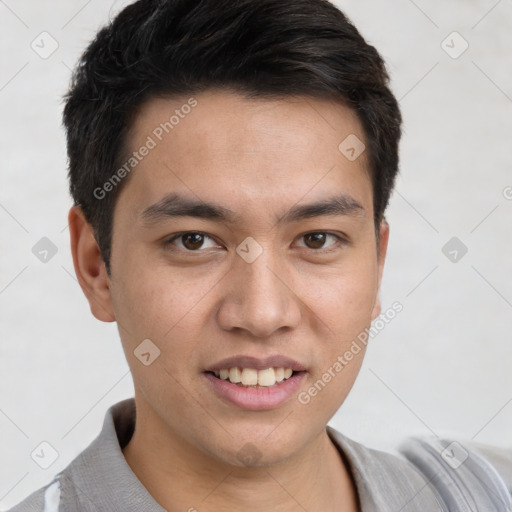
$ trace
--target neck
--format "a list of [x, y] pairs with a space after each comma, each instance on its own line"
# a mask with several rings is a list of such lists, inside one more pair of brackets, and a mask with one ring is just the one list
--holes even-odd
[[357, 495], [349, 472], [340, 454], [324, 428], [314, 440], [294, 457], [276, 465], [261, 467], [242, 467], [229, 465], [204, 453], [171, 433], [168, 428], [157, 421], [147, 421], [148, 416], [137, 408], [137, 417], [135, 433], [123, 452], [129, 466], [156, 501], [167, 510], [181, 510], [191, 512], [220, 512], [238, 510], [253, 512], [267, 509], [285, 512], [301, 509], [311, 512], [320, 511], [357, 512]]

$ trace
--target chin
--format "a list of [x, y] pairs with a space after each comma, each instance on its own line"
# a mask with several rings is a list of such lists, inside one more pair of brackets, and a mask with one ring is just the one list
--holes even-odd
[[268, 429], [259, 437], [255, 435], [248, 435], [246, 431], [229, 439], [226, 446], [217, 446], [209, 453], [214, 457], [228, 465], [240, 468], [263, 468], [278, 465], [286, 461], [298, 453], [300, 447], [297, 446], [298, 440], [294, 441], [293, 436], [284, 436], [287, 442], [283, 443], [282, 438], [269, 440], [269, 434], [275, 426]]

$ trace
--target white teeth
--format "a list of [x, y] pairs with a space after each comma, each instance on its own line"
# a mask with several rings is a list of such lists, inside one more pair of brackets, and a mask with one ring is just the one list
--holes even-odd
[[229, 378], [230, 382], [235, 383], [237, 383], [241, 382], [241, 377], [242, 373], [240, 369], [236, 367], [229, 369]]
[[260, 370], [258, 373], [258, 385], [263, 386], [271, 386], [275, 384], [276, 382], [274, 369], [273, 368], [269, 368], [264, 370]]
[[246, 386], [255, 385], [258, 383], [258, 371], [254, 369], [249, 368], [245, 368], [242, 370], [241, 379], [241, 383]]
[[234, 367], [227, 369], [222, 369], [218, 371], [214, 371], [214, 374], [221, 379], [228, 380], [233, 383], [245, 386], [254, 386], [269, 387], [291, 377], [293, 373], [292, 368], [275, 367], [277, 368], [269, 368], [262, 370], [258, 370], [250, 368], [242, 368]]

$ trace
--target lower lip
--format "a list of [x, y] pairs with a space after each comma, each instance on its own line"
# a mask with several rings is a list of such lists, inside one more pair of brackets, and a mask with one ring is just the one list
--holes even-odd
[[273, 409], [278, 407], [285, 403], [292, 395], [294, 395], [305, 377], [306, 372], [299, 372], [294, 374], [289, 378], [268, 388], [259, 388], [243, 387], [232, 383], [227, 380], [220, 379], [209, 373], [203, 374], [213, 387], [214, 391], [223, 399], [236, 406], [243, 409], [256, 411]]

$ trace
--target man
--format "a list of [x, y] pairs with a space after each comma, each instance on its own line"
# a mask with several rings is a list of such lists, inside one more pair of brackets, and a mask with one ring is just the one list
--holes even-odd
[[116, 322], [135, 386], [135, 398], [111, 407], [99, 437], [47, 486], [26, 499], [13, 511], [179, 511], [267, 510], [404, 511], [512, 510], [512, 464], [509, 454], [488, 447], [463, 445], [451, 440], [415, 440], [405, 446], [401, 458], [364, 447], [326, 425], [348, 395], [361, 366], [366, 346], [361, 336], [380, 313], [379, 291], [390, 230], [384, 216], [397, 171], [401, 118], [382, 59], [334, 5], [322, 0], [140, 1], [127, 7], [92, 41], [76, 69], [64, 109], [64, 123], [67, 130], [70, 186], [75, 203], [68, 214], [75, 272], [96, 319]]

